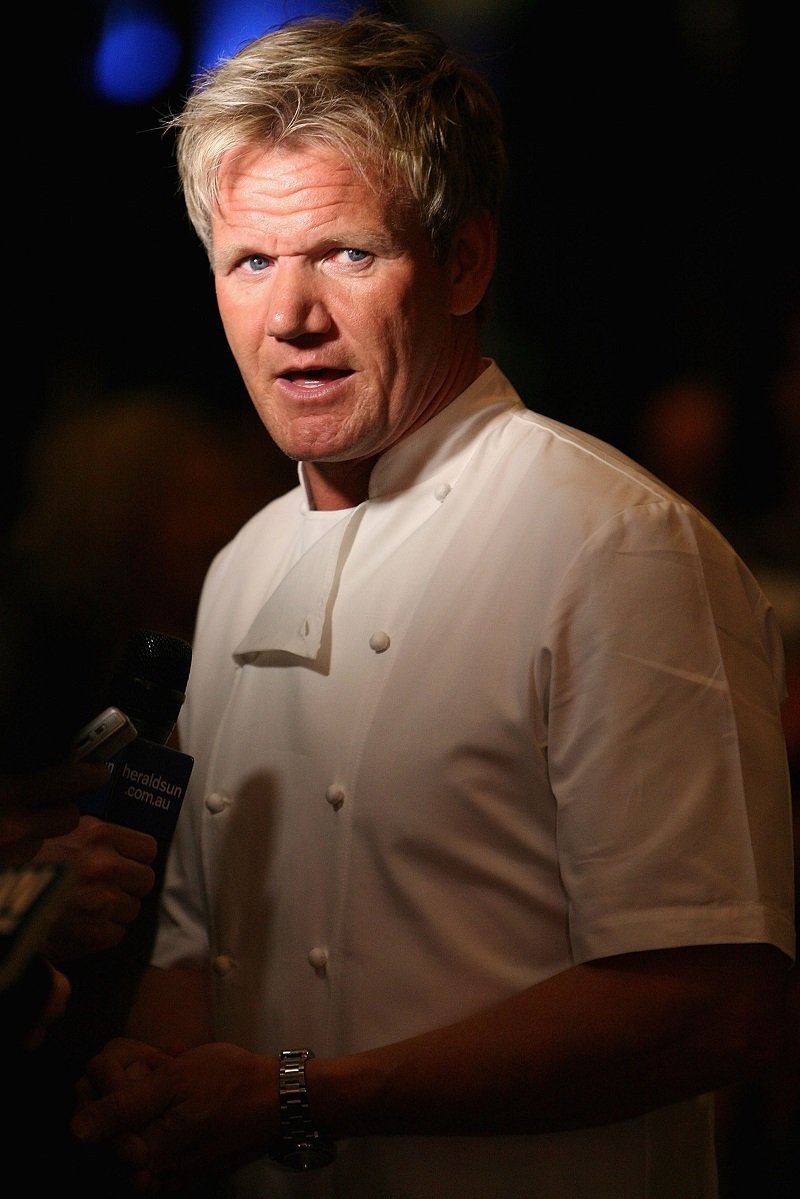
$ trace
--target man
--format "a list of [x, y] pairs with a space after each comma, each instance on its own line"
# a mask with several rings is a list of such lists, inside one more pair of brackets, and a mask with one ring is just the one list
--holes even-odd
[[88, 1142], [114, 1138], [138, 1188], [158, 1193], [219, 1172], [222, 1194], [257, 1196], [481, 1197], [707, 1199], [715, 1190], [709, 1092], [754, 1069], [771, 1049], [793, 944], [790, 807], [780, 713], [782, 657], [773, 617], [753, 578], [720, 536], [691, 506], [610, 447], [529, 410], [479, 346], [480, 312], [493, 271], [503, 157], [498, 104], [484, 81], [433, 37], [369, 15], [343, 21], [308, 19], [257, 40], [201, 81], [174, 124], [187, 209], [210, 256], [223, 326], [254, 405], [273, 438], [299, 464], [299, 486], [258, 513], [213, 562], [201, 599], [180, 743], [196, 762], [169, 864], [158, 940], [126, 1031], [91, 1063], [74, 1132]]

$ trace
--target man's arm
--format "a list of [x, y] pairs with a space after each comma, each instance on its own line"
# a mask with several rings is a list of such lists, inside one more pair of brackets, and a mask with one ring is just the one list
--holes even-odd
[[[755, 1070], [772, 1052], [782, 1016], [782, 1000], [788, 975], [786, 957], [766, 945], [720, 945], [633, 954], [577, 966], [465, 1021], [390, 1045], [336, 1059], [313, 1059], [306, 1068], [309, 1099], [315, 1124], [335, 1136], [398, 1134], [481, 1134], [539, 1132], [614, 1122], [722, 1086]], [[202, 1170], [226, 1168], [260, 1156], [277, 1132], [277, 1062], [225, 1044], [202, 1044], [182, 1055], [163, 1060], [149, 1075], [113, 1091], [115, 1051], [131, 1060], [131, 1042], [113, 1045], [90, 1064], [90, 1076], [107, 1096], [83, 1108], [74, 1127], [83, 1140], [106, 1140], [128, 1129], [148, 1127], [126, 1141], [124, 1153], [148, 1177], [187, 1178]], [[187, 1000], [174, 971], [164, 979], [149, 978], [147, 1001], [137, 1005], [130, 1029], [152, 1041], [159, 1027], [173, 1037], [172, 1016], [160, 1005]]]
[[787, 958], [767, 945], [719, 945], [628, 954], [574, 967], [468, 1020], [387, 1047], [336, 1060], [313, 1060], [306, 1069], [315, 1119], [335, 1135], [403, 1132], [469, 1134], [541, 1132], [613, 1122], [695, 1095], [715, 1090], [758, 1069], [773, 1054], [782, 1018], [788, 970]]
[[171, 1054], [212, 1040], [210, 977], [205, 971], [188, 968], [164, 969], [148, 965], [137, 987], [136, 996], [126, 1023], [125, 1033], [127, 1037], [144, 1042]]

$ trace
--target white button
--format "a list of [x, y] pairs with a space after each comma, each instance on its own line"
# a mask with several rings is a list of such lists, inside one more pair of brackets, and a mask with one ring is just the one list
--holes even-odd
[[223, 977], [230, 973], [235, 967], [235, 961], [230, 955], [220, 954], [215, 957], [212, 962], [212, 968], [217, 975]]
[[328, 959], [328, 953], [323, 947], [314, 947], [309, 951], [308, 960], [310, 964], [318, 974], [324, 975]]
[[390, 636], [384, 631], [379, 631], [372, 634], [369, 640], [370, 648], [377, 653], [385, 652], [389, 648], [390, 642]]
[[343, 805], [345, 797], [345, 789], [339, 784], [331, 784], [326, 790], [326, 801], [337, 810]]
[[451, 492], [451, 484], [443, 483], [437, 487], [434, 494], [436, 499], [440, 502], [443, 502]]
[[205, 803], [206, 809], [213, 814], [218, 814], [223, 811], [226, 807], [230, 805], [230, 798], [222, 793], [213, 792], [206, 796]]

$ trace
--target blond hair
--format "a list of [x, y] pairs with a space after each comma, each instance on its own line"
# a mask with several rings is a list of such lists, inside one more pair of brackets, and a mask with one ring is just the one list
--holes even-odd
[[336, 150], [373, 186], [390, 188], [399, 200], [413, 207], [438, 259], [445, 257], [455, 230], [464, 218], [486, 211], [496, 220], [501, 200], [506, 166], [500, 103], [485, 77], [464, 58], [451, 51], [436, 33], [419, 30], [362, 11], [347, 18], [313, 17], [292, 21], [254, 40], [196, 78], [183, 110], [167, 119], [166, 126], [177, 131], [177, 163], [188, 215], [210, 257], [212, 216], [218, 202], [218, 172], [223, 156], [231, 150], [304, 143]]

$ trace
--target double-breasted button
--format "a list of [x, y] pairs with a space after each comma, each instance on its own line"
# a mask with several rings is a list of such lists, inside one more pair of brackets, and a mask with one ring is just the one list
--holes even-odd
[[224, 810], [231, 802], [230, 798], [225, 794], [217, 792], [212, 792], [207, 795], [205, 799], [205, 805], [207, 810], [212, 814], [218, 814]]
[[342, 807], [345, 799], [345, 788], [340, 784], [332, 784], [327, 787], [325, 795], [327, 802], [336, 810]]
[[328, 961], [328, 953], [323, 947], [314, 947], [309, 951], [308, 958], [309, 963], [320, 977], [325, 974]]
[[234, 958], [226, 954], [219, 954], [212, 959], [212, 969], [218, 976], [223, 977], [230, 973], [234, 969], [236, 964]]

